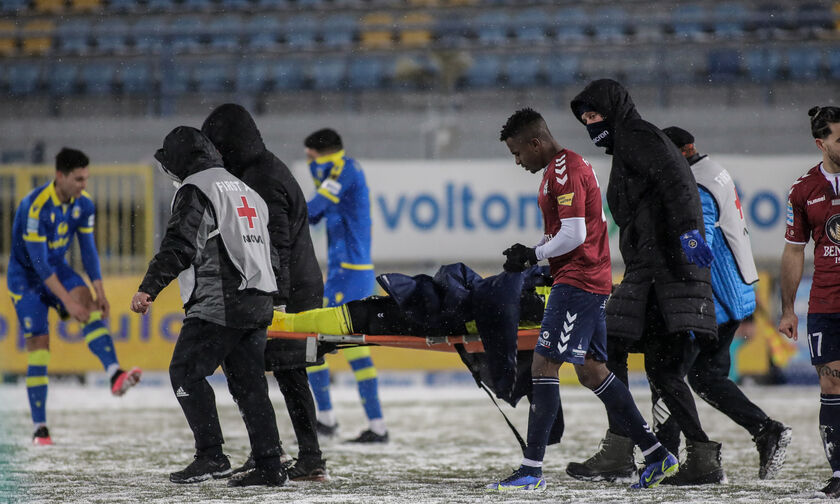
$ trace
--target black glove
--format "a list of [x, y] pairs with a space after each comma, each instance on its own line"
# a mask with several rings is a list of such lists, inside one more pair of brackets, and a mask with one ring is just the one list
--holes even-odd
[[504, 270], [508, 272], [520, 272], [525, 271], [526, 267], [535, 265], [538, 261], [536, 255], [535, 248], [528, 247], [519, 243], [517, 243], [512, 246], [503, 252], [507, 259], [503, 266]]

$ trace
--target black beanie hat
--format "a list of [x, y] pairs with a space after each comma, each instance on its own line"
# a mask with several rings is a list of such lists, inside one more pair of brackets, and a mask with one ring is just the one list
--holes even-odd
[[688, 144], [693, 144], [695, 140], [693, 135], [687, 131], [681, 128], [675, 126], [671, 126], [662, 130], [677, 147], [680, 148]]

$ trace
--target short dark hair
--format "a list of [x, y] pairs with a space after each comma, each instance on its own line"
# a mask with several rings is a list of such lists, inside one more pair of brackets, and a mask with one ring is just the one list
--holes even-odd
[[543, 117], [536, 111], [531, 108], [527, 107], [517, 111], [508, 118], [500, 133], [500, 141], [505, 141], [509, 138], [514, 138], [528, 129], [544, 121]]
[[830, 106], [824, 107], [816, 106], [811, 108], [808, 112], [810, 119], [811, 130], [812, 134], [815, 139], [826, 139], [831, 133], [830, 123], [840, 123], [840, 107]]
[[78, 168], [88, 167], [89, 163], [89, 159], [82, 151], [75, 149], [64, 147], [56, 156], [56, 171], [60, 171], [66, 175]]
[[304, 146], [311, 149], [321, 152], [331, 150], [341, 150], [343, 147], [342, 140], [338, 133], [334, 130], [329, 128], [325, 128], [314, 132], [307, 137], [304, 141]]

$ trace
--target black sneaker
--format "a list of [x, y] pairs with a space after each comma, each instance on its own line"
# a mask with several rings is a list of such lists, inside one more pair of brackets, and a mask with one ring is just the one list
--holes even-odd
[[211, 478], [218, 479], [230, 476], [232, 472], [228, 456], [222, 455], [213, 457], [203, 456], [195, 456], [195, 460], [183, 470], [171, 473], [170, 478], [170, 482], [181, 484], [200, 482]]
[[48, 446], [53, 444], [47, 427], [42, 425], [37, 428], [33, 434], [33, 445], [40, 446]]
[[754, 441], [760, 457], [759, 474], [760, 479], [773, 479], [781, 469], [785, 461], [786, 449], [791, 440], [792, 434], [792, 429], [783, 425], [779, 421], [770, 420], [755, 437]]
[[[251, 470], [255, 468], [256, 464], [251, 452], [248, 457], [244, 464], [232, 470], [232, 474], [237, 474]], [[281, 445], [280, 461], [284, 468], [288, 469], [294, 462], [294, 458], [284, 451]]]
[[832, 477], [824, 488], [820, 490], [815, 493], [814, 497], [821, 498], [840, 498], [840, 477]]
[[382, 435], [376, 433], [369, 429], [364, 431], [356, 438], [345, 441], [351, 443], [386, 443], [390, 440], [387, 431]]
[[289, 480], [294, 481], [312, 481], [321, 482], [326, 481], [329, 477], [326, 470], [325, 459], [299, 459], [288, 471]]
[[257, 467], [246, 472], [238, 474], [230, 479], [227, 484], [230, 487], [259, 486], [283, 486], [287, 481], [287, 474], [285, 469], [282, 465], [278, 470], [272, 470], [260, 467]]
[[339, 424], [337, 423], [331, 426], [325, 424], [318, 420], [316, 420], [316, 431], [319, 437], [323, 437], [332, 438], [336, 436], [338, 431]]

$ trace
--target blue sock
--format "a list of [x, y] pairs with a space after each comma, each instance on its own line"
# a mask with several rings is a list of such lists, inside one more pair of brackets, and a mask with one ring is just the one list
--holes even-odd
[[357, 383], [359, 394], [368, 420], [381, 419], [383, 416], [378, 394], [378, 381], [376, 368], [374, 366], [371, 357], [368, 356], [349, 361], [354, 373]]
[[840, 471], [840, 395], [836, 394], [821, 394], [821, 404], [819, 416], [820, 432], [823, 442], [826, 455], [832, 471]]
[[46, 403], [48, 388], [48, 384], [47, 367], [50, 355], [48, 350], [43, 349], [28, 352], [28, 364], [26, 382], [31, 413], [33, 424], [38, 425], [46, 423]]
[[328, 364], [324, 363], [323, 365], [307, 367], [308, 379], [319, 411], [325, 411], [332, 410], [332, 406], [330, 394], [330, 372]]
[[[532, 382], [532, 401], [529, 413], [527, 440], [527, 446], [523, 457], [530, 463], [543, 461], [549, 434], [558, 414], [560, 399], [558, 378], [540, 377], [533, 377]], [[522, 469], [531, 469], [534, 467], [523, 464]], [[541, 474], [541, 467], [538, 474], [528, 473], [536, 476]]]
[[660, 443], [640, 413], [626, 385], [616, 378], [614, 374], [610, 373], [601, 385], [593, 391], [604, 404], [610, 418], [617, 422], [641, 450], [647, 464], [662, 460], [666, 457], [668, 452]]
[[102, 315], [100, 311], [94, 311], [91, 314], [87, 324], [85, 324], [82, 330], [89, 349], [100, 361], [106, 371], [115, 371], [119, 366], [113, 342], [108, 330], [101, 318]]

